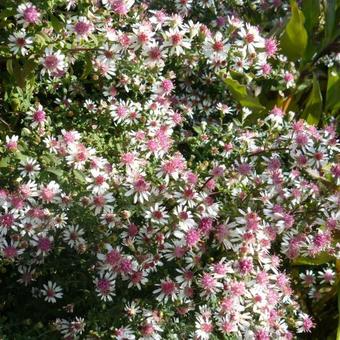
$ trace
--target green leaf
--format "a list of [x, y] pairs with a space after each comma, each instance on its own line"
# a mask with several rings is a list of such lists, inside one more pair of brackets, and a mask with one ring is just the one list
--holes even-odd
[[319, 20], [318, 20], [320, 13], [320, 0], [308, 0], [302, 2], [302, 10], [305, 17], [305, 21], [304, 25], [306, 28], [308, 33], [310, 33]]
[[241, 105], [249, 108], [255, 111], [258, 110], [264, 110], [265, 108], [266, 107], [262, 106], [258, 99], [258, 98], [253, 97], [247, 93], [247, 89], [245, 85], [240, 84], [238, 81], [231, 78], [226, 78], [228, 79], [224, 79], [224, 83], [227, 85], [228, 89], [232, 95]]
[[60, 169], [54, 168], [47, 168], [46, 171], [51, 173], [57, 176], [58, 177], [62, 177], [64, 175], [64, 171]]
[[3, 157], [5, 158], [1, 158], [0, 163], [0, 168], [4, 168], [8, 166], [10, 159], [9, 157]]
[[340, 107], [340, 96], [339, 98], [340, 90], [340, 71], [335, 68], [329, 68], [328, 75], [327, 91], [326, 96], [326, 103], [325, 110], [328, 110], [334, 108]]
[[328, 43], [332, 38], [335, 26], [336, 20], [336, 0], [328, 0], [324, 2], [326, 7], [326, 16], [325, 35], [325, 42]]
[[13, 75], [13, 61], [12, 59], [8, 59], [6, 63], [6, 68], [9, 74], [12, 75]]
[[196, 133], [200, 135], [202, 132], [202, 127], [198, 125], [194, 125], [193, 128], [193, 129]]
[[334, 261], [335, 258], [329, 255], [329, 254], [325, 252], [318, 255], [318, 256], [314, 258], [308, 257], [299, 257], [293, 260], [293, 265], [317, 265], [315, 266], [320, 265]]
[[76, 169], [73, 169], [73, 172], [74, 176], [79, 182], [84, 183], [86, 182], [86, 178], [84, 174], [80, 171]]
[[29, 157], [23, 154], [19, 151], [18, 150], [15, 154], [15, 155], [18, 160], [23, 161], [27, 159]]
[[62, 29], [64, 25], [63, 24], [56, 16], [52, 15], [51, 18], [51, 23], [53, 28], [56, 32], [60, 32]]
[[309, 124], [313, 125], [317, 125], [319, 122], [321, 117], [322, 111], [322, 104], [323, 100], [322, 95], [320, 89], [319, 83], [315, 75], [313, 77], [313, 87], [311, 92], [308, 98], [306, 106], [302, 116]]
[[308, 35], [304, 25], [305, 18], [301, 10], [299, 10], [298, 6], [295, 1], [291, 1], [291, 7], [292, 15], [286, 26], [283, 34], [281, 40], [280, 44], [282, 52], [291, 60], [295, 61], [304, 55], [304, 52], [307, 46], [308, 39]]
[[93, 69], [92, 62], [91, 54], [86, 54], [85, 57], [85, 62], [84, 69], [82, 74], [81, 79], [86, 79], [90, 73], [91, 73]]

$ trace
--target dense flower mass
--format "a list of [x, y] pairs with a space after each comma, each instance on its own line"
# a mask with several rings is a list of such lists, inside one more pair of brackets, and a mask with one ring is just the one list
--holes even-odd
[[[293, 100], [292, 89], [302, 93], [300, 68], [281, 49], [279, 37], [269, 33], [283, 27], [282, 20], [291, 9], [285, 1], [253, 1], [251, 5], [238, 1], [166, 1], [162, 3], [127, 0], [22, 2], [19, 6], [8, 0], [9, 10], [5, 31], [8, 75], [13, 76], [17, 85], [6, 88], [6, 102], [3, 106], [14, 118], [12, 125], [1, 119], [8, 128], [1, 137], [0, 148], [0, 245], [1, 283], [9, 297], [2, 308], [11, 312], [20, 299], [28, 301], [28, 310], [19, 312], [20, 324], [40, 323], [48, 329], [47, 334], [58, 332], [65, 339], [85, 338], [144, 339], [291, 339], [300, 333], [310, 333], [317, 323], [301, 296], [316, 304], [336, 294], [339, 283], [340, 235], [339, 193], [340, 169], [336, 121], [330, 115], [320, 124], [308, 105], [302, 115], [298, 111], [298, 99]], [[248, 21], [242, 9], [253, 8], [263, 15], [277, 14], [277, 20], [265, 28]], [[314, 94], [319, 86], [315, 77], [308, 82]], [[339, 58], [329, 55], [328, 59], [339, 65]], [[333, 93], [326, 93], [330, 110]], [[301, 11], [293, 1], [292, 10]], [[5, 331], [13, 332], [10, 322]]]

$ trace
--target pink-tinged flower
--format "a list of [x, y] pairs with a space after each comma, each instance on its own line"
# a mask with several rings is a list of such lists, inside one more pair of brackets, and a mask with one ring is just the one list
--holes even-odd
[[120, 16], [126, 16], [133, 5], [134, 4], [134, 0], [102, 0], [103, 4], [109, 9], [110, 9]]
[[263, 329], [256, 331], [255, 336], [255, 340], [270, 340], [270, 337], [267, 331]]
[[[18, 169], [20, 171], [20, 175], [24, 177], [27, 176], [32, 179], [36, 177], [39, 173], [40, 169], [40, 166], [36, 159], [31, 158], [27, 158], [24, 160], [20, 161], [20, 165]], [[22, 191], [21, 194], [24, 194], [25, 198], [31, 196], [32, 193], [29, 187], [22, 187]], [[25, 192], [24, 193], [25, 189], [29, 189], [30, 192]]]
[[157, 175], [159, 177], [163, 177], [165, 178], [165, 182], [168, 183], [171, 177], [172, 178], [176, 180], [177, 180], [186, 167], [186, 164], [184, 159], [181, 154], [174, 154], [176, 155], [169, 160], [168, 160], [162, 163], [161, 168]]
[[107, 253], [106, 254], [100, 253], [97, 254], [97, 258], [101, 261], [101, 267], [104, 269], [110, 270], [117, 271], [123, 258], [123, 256], [121, 248], [112, 248], [112, 246], [108, 243], [104, 245], [107, 251]]
[[18, 241], [14, 241], [12, 240], [9, 244], [5, 239], [0, 245], [0, 251], [3, 257], [4, 258], [8, 260], [14, 261], [17, 257], [23, 254], [24, 250], [19, 248], [19, 243]]
[[223, 284], [216, 279], [212, 274], [208, 273], [203, 273], [202, 277], [200, 279], [200, 286], [202, 290], [200, 294], [201, 297], [209, 296], [214, 295], [223, 287]]
[[25, 30], [22, 30], [18, 32], [14, 32], [12, 36], [11, 34], [8, 39], [9, 39], [9, 43], [8, 45], [11, 51], [15, 54], [20, 54], [24, 56], [27, 55], [28, 51], [32, 48], [33, 39], [27, 36]]
[[193, 281], [194, 277], [194, 272], [189, 269], [176, 269], [177, 272], [181, 274], [175, 277], [176, 281], [180, 286], [182, 289], [186, 287], [190, 287]]
[[105, 273], [101, 272], [99, 278], [96, 278], [94, 282], [96, 287], [96, 291], [101, 299], [101, 300], [106, 301], [112, 301], [112, 297], [116, 295], [115, 292], [115, 276], [113, 273], [107, 272]]
[[87, 186], [87, 190], [91, 190], [93, 194], [102, 194], [106, 192], [109, 188], [109, 184], [107, 182], [109, 178], [109, 176], [104, 172], [98, 169], [91, 169], [91, 176], [86, 179], [90, 184], [91, 185]]
[[39, 198], [43, 201], [47, 203], [55, 203], [57, 199], [57, 197], [56, 196], [61, 193], [61, 190], [59, 184], [58, 184], [54, 181], [52, 181], [46, 185], [42, 185], [40, 188], [39, 194]]
[[58, 76], [59, 74], [64, 72], [66, 67], [65, 60], [64, 62], [65, 56], [59, 51], [54, 51], [50, 48], [46, 48], [45, 51], [45, 56], [40, 59], [40, 63], [42, 66], [41, 74], [42, 72], [43, 76], [46, 72], [50, 75], [54, 76]]
[[[66, 339], [72, 339], [77, 338], [77, 335], [81, 335], [83, 333], [86, 324], [83, 318], [76, 317], [73, 321], [69, 321], [65, 319], [57, 319], [54, 324], [64, 337]], [[73, 0], [69, 1], [72, 2]]]
[[128, 327], [121, 327], [116, 329], [115, 328], [114, 334], [114, 338], [117, 340], [135, 340], [135, 336], [132, 330]]
[[136, 24], [134, 28], [132, 30], [134, 34], [131, 39], [132, 41], [131, 46], [134, 50], [138, 50], [139, 48], [143, 48], [143, 50], [153, 41], [153, 37], [155, 33], [152, 30], [152, 29], [151, 25], [147, 24]]
[[208, 217], [203, 217], [199, 223], [198, 228], [200, 232], [204, 235], [209, 235], [209, 234], [213, 228], [213, 222], [212, 218]]
[[70, 20], [73, 22], [67, 25], [67, 26], [70, 32], [74, 33], [75, 34], [77, 39], [82, 39], [87, 40], [89, 35], [94, 31], [94, 26], [92, 22], [87, 18], [83, 16], [79, 17], [74, 17]]
[[236, 44], [242, 47], [243, 51], [245, 51], [251, 54], [252, 53], [256, 53], [256, 49], [263, 49], [265, 45], [265, 43], [264, 39], [260, 36], [258, 28], [246, 23], [245, 26], [240, 28], [238, 34], [241, 39], [236, 42]]
[[27, 111], [27, 117], [31, 122], [30, 126], [33, 128], [42, 127], [44, 127], [45, 124], [47, 119], [46, 118], [46, 113], [43, 108], [41, 104], [39, 104], [35, 107], [32, 107], [28, 113]]
[[159, 340], [162, 338], [158, 332], [162, 332], [162, 330], [154, 319], [154, 318], [147, 315], [146, 320], [142, 325], [139, 330], [142, 336], [141, 339], [146, 340]]
[[272, 57], [276, 54], [278, 49], [277, 42], [276, 40], [272, 38], [269, 38], [265, 40], [265, 50], [268, 57]]
[[195, 228], [190, 228], [186, 233], [184, 239], [185, 237], [186, 246], [190, 248], [197, 246], [199, 241], [201, 240], [201, 236], [199, 230]]
[[63, 297], [62, 288], [55, 283], [56, 282], [48, 281], [47, 285], [45, 284], [43, 285], [43, 289], [41, 289], [41, 292], [43, 296], [45, 296], [44, 300], [48, 302], [55, 303], [56, 303], [56, 299], [60, 299]]
[[142, 270], [136, 270], [129, 274], [128, 280], [129, 280], [128, 288], [135, 286], [136, 287], [140, 290], [142, 289], [142, 285], [144, 285], [148, 282], [147, 273], [146, 271]]
[[17, 151], [18, 147], [18, 143], [19, 137], [15, 135], [14, 135], [10, 137], [8, 136], [6, 136], [6, 140], [5, 145], [8, 151], [13, 152]]
[[253, 269], [253, 262], [252, 258], [245, 258], [238, 261], [237, 267], [240, 273], [244, 275], [249, 274]]
[[86, 148], [83, 144], [79, 143], [71, 143], [68, 147], [68, 155], [66, 156], [66, 160], [68, 164], [73, 166], [75, 169], [79, 170], [83, 169], [85, 165], [89, 160], [91, 156], [95, 153], [95, 150], [90, 148]]
[[150, 184], [145, 180], [143, 176], [137, 176], [136, 178], [130, 186], [130, 190], [128, 190], [125, 194], [125, 196], [129, 196], [134, 195], [134, 203], [140, 202], [141, 203], [142, 203], [149, 200], [148, 199], [150, 195]]
[[157, 224], [163, 225], [166, 224], [169, 217], [168, 213], [166, 211], [165, 207], [161, 207], [157, 202], [155, 205], [148, 210], [147, 210], [145, 214], [145, 218], [149, 219], [153, 222]]
[[36, 24], [40, 23], [40, 18], [41, 14], [37, 8], [37, 7], [32, 4], [28, 2], [18, 6], [16, 17], [18, 19], [18, 23], [19, 23], [24, 25], [24, 27], [29, 25], [32, 24]]
[[21, 277], [16, 281], [27, 286], [33, 282], [34, 280], [35, 282], [35, 271], [33, 268], [32, 270], [30, 266], [20, 266], [18, 267], [18, 271], [21, 275]]
[[161, 96], [165, 96], [170, 95], [170, 94], [174, 88], [174, 86], [173, 82], [169, 79], [160, 79], [160, 81], [155, 83], [153, 86], [153, 92]]
[[84, 234], [85, 233], [83, 229], [79, 228], [79, 226], [70, 226], [65, 230], [63, 232], [63, 241], [68, 244], [71, 248], [74, 248], [80, 245], [81, 244], [85, 244], [85, 241], [83, 237], [82, 237]]
[[227, 43], [227, 39], [223, 39], [223, 36], [221, 32], [217, 32], [214, 36], [210, 36], [206, 37], [206, 38], [203, 45], [203, 52], [207, 58], [211, 59], [212, 60], [217, 57], [218, 57], [221, 61], [226, 59], [227, 57], [228, 50], [230, 46]]
[[313, 286], [315, 283], [315, 275], [312, 270], [308, 270], [304, 273], [301, 273], [299, 276], [302, 281], [303, 284], [307, 286]]
[[44, 232], [39, 235], [34, 235], [31, 241], [32, 246], [36, 247], [37, 248], [36, 253], [37, 256], [41, 255], [44, 256], [48, 255], [49, 251], [50, 253], [53, 247], [53, 236], [49, 236]]
[[327, 268], [322, 271], [319, 271], [318, 274], [318, 278], [322, 281], [319, 283], [324, 284], [322, 283], [333, 285], [335, 281], [336, 277], [336, 273], [331, 269], [329, 268]]
[[177, 286], [175, 282], [168, 278], [164, 280], [161, 280], [161, 283], [156, 285], [156, 286], [160, 287], [153, 291], [153, 293], [158, 295], [156, 300], [160, 301], [164, 300], [165, 304], [169, 299], [173, 301], [177, 298]]
[[313, 322], [311, 317], [304, 313], [300, 312], [299, 315], [299, 319], [296, 323], [297, 333], [310, 333], [312, 328], [316, 327], [315, 326], [315, 324]]
[[149, 68], [153, 68], [155, 67], [159, 68], [163, 68], [165, 63], [163, 62], [166, 58], [167, 54], [165, 49], [164, 46], [160, 46], [157, 42], [152, 42], [154, 43], [150, 43], [144, 50], [143, 53], [146, 59], [144, 61], [144, 65]]
[[212, 321], [209, 317], [205, 317], [201, 315], [199, 315], [196, 317], [195, 328], [195, 334], [199, 340], [206, 340], [210, 339], [211, 335], [212, 334], [214, 330], [214, 326]]
[[94, 209], [95, 216], [103, 212], [105, 213], [111, 210], [112, 208], [112, 204], [115, 200], [112, 194], [110, 193], [104, 193], [102, 194], [97, 194], [92, 196], [91, 199], [91, 209]]
[[164, 35], [164, 47], [168, 47], [169, 49], [169, 54], [178, 56], [185, 53], [185, 50], [190, 48], [191, 46], [191, 42], [189, 38], [185, 37], [186, 31], [184, 30], [181, 31], [177, 28], [172, 28], [165, 32]]
[[283, 71], [282, 77], [283, 79], [283, 83], [286, 87], [287, 89], [295, 86], [295, 79], [294, 75], [290, 72], [286, 71]]

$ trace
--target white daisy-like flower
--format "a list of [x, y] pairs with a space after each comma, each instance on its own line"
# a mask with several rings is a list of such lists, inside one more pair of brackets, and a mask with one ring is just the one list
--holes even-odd
[[63, 296], [62, 288], [55, 283], [56, 282], [48, 281], [47, 285], [45, 284], [43, 285], [43, 289], [41, 289], [41, 292], [43, 296], [45, 296], [44, 300], [51, 303], [56, 303], [56, 299], [61, 299]]
[[9, 46], [11, 52], [15, 54], [20, 54], [24, 56], [27, 55], [28, 51], [32, 48], [33, 39], [30, 37], [26, 35], [26, 32], [23, 28], [21, 31], [15, 32], [11, 35], [9, 37], [9, 42], [8, 46]]
[[66, 68], [65, 57], [60, 51], [54, 51], [50, 48], [46, 48], [45, 51], [45, 55], [40, 59], [40, 63], [43, 67], [41, 71], [42, 74], [48, 73], [50, 75], [54, 76], [63, 74]]

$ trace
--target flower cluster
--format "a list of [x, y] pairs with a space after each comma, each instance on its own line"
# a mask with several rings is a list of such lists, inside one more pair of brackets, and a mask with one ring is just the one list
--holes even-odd
[[[130, 135], [119, 157], [120, 161], [114, 164], [99, 156], [93, 148], [85, 147], [77, 131], [65, 131], [58, 137], [49, 136], [44, 139], [44, 157], [54, 157], [63, 171], [84, 176], [73, 186], [72, 174], [58, 182], [44, 179], [38, 159], [28, 159], [19, 175], [21, 179], [15, 191], [1, 190], [2, 212], [0, 222], [2, 239], [1, 251], [3, 258], [16, 264], [25, 285], [34, 284], [34, 278], [49, 256], [67, 247], [80, 257], [91, 257], [96, 264], [92, 290], [103, 301], [112, 304], [126, 286], [133, 292], [151, 291], [141, 300], [126, 300], [125, 308], [136, 309], [115, 332], [129, 332], [128, 338], [158, 336], [173, 322], [173, 313], [184, 320], [190, 320], [195, 314], [195, 327], [187, 335], [206, 340], [213, 333], [255, 337], [264, 336], [290, 338], [292, 325], [288, 323], [287, 318], [295, 317], [297, 331], [309, 331], [313, 323], [304, 313], [299, 315], [289, 277], [280, 267], [282, 259], [294, 260], [303, 257], [315, 257], [324, 252], [334, 257], [339, 251], [339, 244], [334, 244], [333, 236], [339, 229], [338, 195], [327, 187], [340, 179], [335, 158], [338, 149], [333, 126], [318, 130], [301, 122], [293, 122], [287, 114], [279, 126], [269, 118], [260, 132], [237, 121], [228, 124], [222, 141], [211, 134], [210, 140], [200, 138], [202, 143], [213, 152], [211, 165], [200, 173], [197, 166], [190, 166], [181, 153], [172, 148], [172, 132], [176, 125], [167, 106], [158, 103], [158, 110], [146, 110], [144, 130], [125, 129], [125, 134]], [[50, 281], [41, 288], [41, 298], [53, 303], [63, 297], [62, 288]], [[313, 285], [316, 279], [312, 272], [301, 273], [302, 284], [311, 287], [311, 295], [322, 294]], [[326, 268], [317, 274], [322, 283], [333, 284], [335, 280], [334, 270]], [[94, 227], [79, 227], [82, 217], [81, 211], [92, 216]], [[155, 151], [147, 147], [150, 139], [155, 141]], [[155, 318], [155, 307], [164, 314]], [[7, 144], [7, 153], [13, 153], [12, 146]], [[94, 243], [92, 232], [99, 238]], [[150, 321], [144, 316], [150, 314]]]

